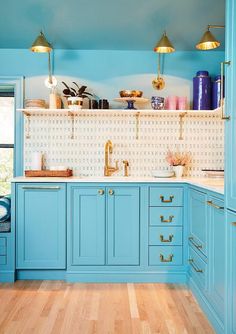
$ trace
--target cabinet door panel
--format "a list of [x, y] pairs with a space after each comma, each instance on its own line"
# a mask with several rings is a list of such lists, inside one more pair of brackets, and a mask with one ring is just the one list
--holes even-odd
[[207, 203], [206, 205], [207, 198], [206, 194], [200, 192], [196, 190], [191, 189], [189, 195], [189, 222], [190, 236], [190, 240], [193, 245], [197, 245], [198, 249], [205, 255], [207, 256], [207, 229], [208, 231], [207, 224]]
[[227, 214], [227, 267], [228, 299], [228, 313], [227, 311], [228, 319], [228, 332], [232, 334], [236, 334], [236, 213], [228, 211]]
[[[215, 208], [211, 206], [209, 207], [210, 233], [210, 238], [209, 242], [211, 246], [210, 254], [209, 258], [210, 270], [210, 285], [209, 289], [212, 302], [214, 308], [222, 322], [224, 322], [225, 294], [226, 276], [225, 278], [226, 264], [226, 234], [225, 223], [224, 210]], [[215, 204], [220, 207], [224, 207], [224, 202], [220, 200], [213, 197], [209, 197], [209, 200]]]
[[236, 153], [235, 155], [236, 149], [236, 93], [236, 47], [236, 4], [234, 0], [226, 0], [226, 44], [225, 57], [226, 61], [231, 61], [231, 65], [226, 65], [226, 78], [225, 101], [225, 111], [228, 116], [230, 116], [230, 120], [225, 122], [226, 130], [226, 150], [225, 148], [226, 162], [225, 166], [226, 172], [225, 174], [226, 178], [226, 193], [226, 208], [236, 211]]
[[108, 216], [107, 227], [107, 235], [108, 239], [107, 243], [108, 249], [107, 259], [109, 265], [139, 265], [139, 240], [140, 228], [139, 205], [139, 187], [122, 187], [112, 187], [113, 194], [108, 194], [108, 202], [107, 212]]
[[71, 227], [72, 253], [72, 265], [105, 265], [105, 195], [103, 194], [104, 190], [100, 189], [102, 191], [100, 195], [98, 188], [82, 188], [78, 187], [73, 189], [72, 201], [73, 201], [71, 216], [72, 225]]
[[17, 269], [65, 269], [65, 255], [66, 251], [65, 247], [66, 233], [66, 209], [65, 184], [39, 184], [20, 184], [17, 188], [17, 206], [16, 210], [17, 214], [16, 218], [17, 238]]

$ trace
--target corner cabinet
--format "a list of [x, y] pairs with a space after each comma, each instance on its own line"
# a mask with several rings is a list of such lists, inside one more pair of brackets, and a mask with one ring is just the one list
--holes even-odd
[[25, 183], [16, 185], [16, 269], [65, 269], [66, 265], [66, 203], [66, 189], [65, 184], [57, 183]]
[[68, 264], [72, 266], [107, 265], [139, 265], [139, 249], [140, 229], [139, 206], [139, 187], [131, 186], [108, 187], [73, 185], [69, 185], [68, 188], [68, 248]]
[[227, 61], [230, 61], [230, 65], [226, 65], [226, 86], [225, 107], [227, 116], [229, 116], [230, 120], [225, 122], [226, 131], [226, 167], [225, 165], [226, 171], [226, 188], [226, 208], [236, 211], [236, 153], [235, 155], [236, 149], [236, 93], [235, 95], [236, 87], [236, 4], [234, 0], [227, 0], [226, 3], [226, 54], [225, 56]]

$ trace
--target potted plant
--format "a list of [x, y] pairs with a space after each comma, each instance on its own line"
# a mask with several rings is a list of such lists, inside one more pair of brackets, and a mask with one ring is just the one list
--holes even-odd
[[166, 160], [173, 169], [174, 172], [176, 177], [182, 177], [183, 175], [185, 166], [187, 166], [190, 162], [191, 157], [190, 152], [182, 152], [184, 153], [178, 152], [173, 152], [169, 150], [168, 150], [166, 158]]
[[73, 81], [74, 87], [70, 87], [64, 82], [61, 83], [66, 87], [63, 91], [63, 94], [67, 97], [68, 105], [69, 109], [76, 111], [82, 109], [83, 103], [83, 99], [86, 98], [90, 98], [88, 97], [93, 95], [92, 94], [87, 92], [86, 90], [87, 86], [83, 86], [79, 87], [77, 83]]

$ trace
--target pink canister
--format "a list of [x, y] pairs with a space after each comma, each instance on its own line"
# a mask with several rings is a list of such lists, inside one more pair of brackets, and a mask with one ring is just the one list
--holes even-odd
[[167, 110], [176, 110], [177, 108], [177, 103], [178, 99], [177, 96], [168, 96], [166, 99], [166, 106], [165, 106]]
[[180, 110], [186, 110], [187, 108], [187, 96], [180, 96], [182, 97], [178, 97], [177, 105], [177, 109]]

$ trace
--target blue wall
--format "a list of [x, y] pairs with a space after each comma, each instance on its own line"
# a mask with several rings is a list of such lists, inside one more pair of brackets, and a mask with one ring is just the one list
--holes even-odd
[[[96, 95], [112, 99], [117, 96], [120, 89], [140, 89], [144, 90], [144, 94], [149, 97], [158, 93], [152, 88], [151, 81], [156, 76], [157, 66], [157, 55], [152, 51], [125, 51], [55, 50], [53, 55], [54, 65], [54, 75], [56, 75], [59, 83], [58, 90], [62, 91], [61, 80], [77, 80], [78, 82], [87, 84]], [[219, 74], [220, 68], [220, 63], [224, 58], [224, 52], [220, 51], [215, 51], [201, 52], [197, 51], [189, 52], [178, 51], [164, 56], [162, 69], [166, 80], [166, 88], [160, 93], [164, 96], [171, 94], [180, 94], [181, 89], [191, 100], [191, 90], [192, 78], [198, 70], [207, 70], [213, 75]], [[0, 52], [0, 61], [1, 65], [0, 76], [12, 76], [21, 75], [26, 77], [26, 97], [37, 98], [48, 96], [48, 91], [44, 86], [44, 80], [47, 75], [47, 54], [36, 54], [24, 49], [2, 49]]]

